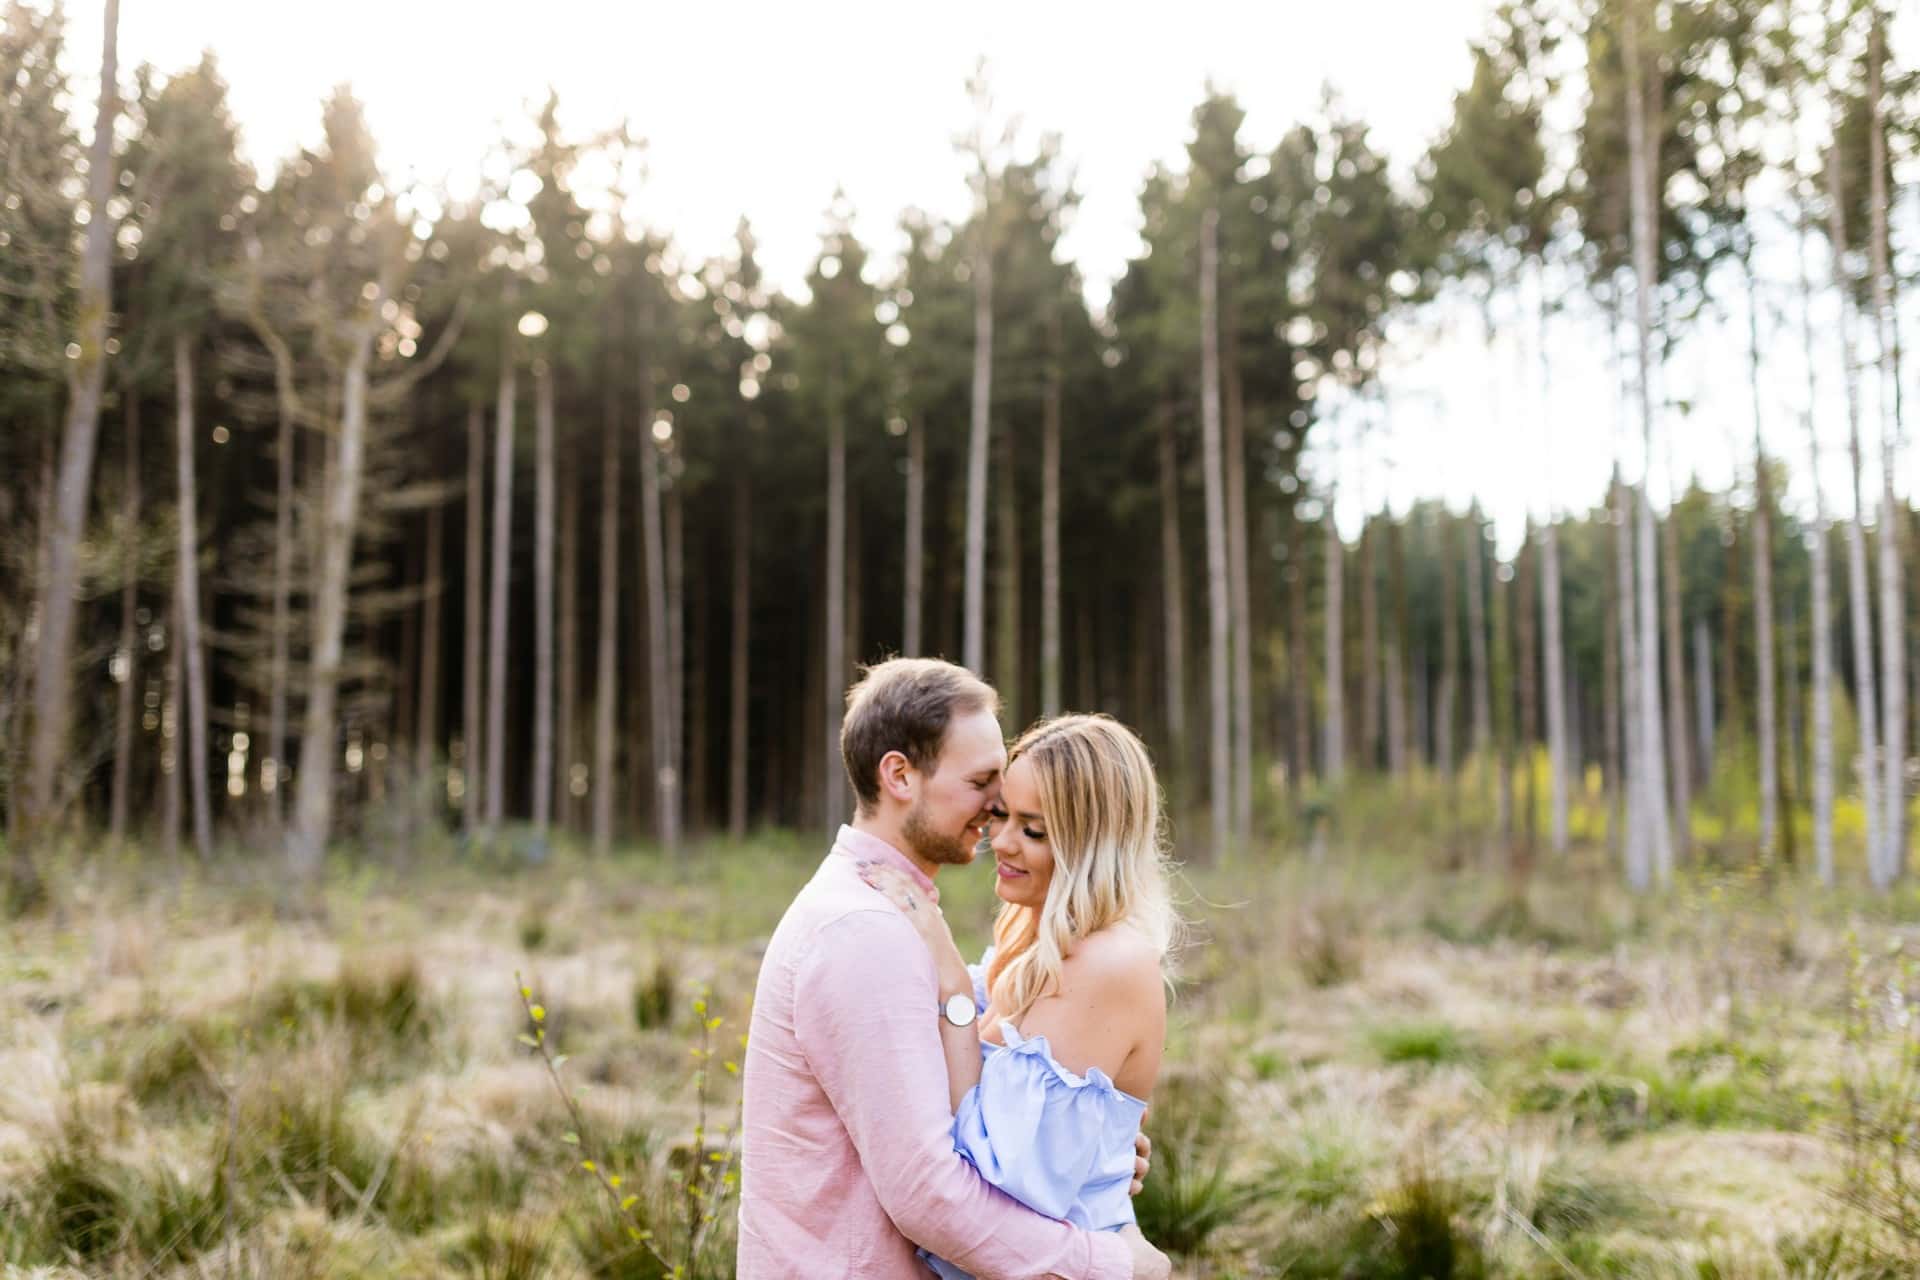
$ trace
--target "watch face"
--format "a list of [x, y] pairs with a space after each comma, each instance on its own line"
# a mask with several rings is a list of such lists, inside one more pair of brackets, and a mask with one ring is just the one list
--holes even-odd
[[974, 1019], [977, 1013], [972, 997], [964, 994], [956, 994], [948, 999], [945, 1008], [945, 1017], [952, 1024], [958, 1027], [968, 1026]]

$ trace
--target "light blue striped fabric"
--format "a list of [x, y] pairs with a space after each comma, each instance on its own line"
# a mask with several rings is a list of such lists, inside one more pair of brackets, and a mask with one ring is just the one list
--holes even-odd
[[[1065, 1068], [1053, 1055], [1045, 1036], [1023, 1037], [1010, 1021], [1000, 1022], [1004, 1046], [982, 1041], [982, 1080], [963, 1097], [954, 1122], [954, 1146], [988, 1182], [1038, 1212], [1088, 1230], [1116, 1231], [1135, 1222], [1129, 1189], [1134, 1169], [1134, 1143], [1147, 1103], [1118, 1089], [1097, 1066], [1081, 1076]], [[972, 1280], [961, 1268], [922, 1251], [922, 1256], [941, 1280]], [[984, 971], [992, 952], [974, 970], [977, 1004], [985, 1008]]]

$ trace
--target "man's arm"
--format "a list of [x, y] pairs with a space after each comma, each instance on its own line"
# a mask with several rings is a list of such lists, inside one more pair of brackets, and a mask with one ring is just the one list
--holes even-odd
[[1068, 1280], [1126, 1280], [1135, 1274], [1136, 1249], [1115, 1233], [1087, 1233], [1037, 1214], [987, 1185], [953, 1147], [932, 960], [909, 924], [893, 908], [877, 903], [875, 910], [854, 912], [824, 927], [796, 969], [796, 1031], [811, 1068], [844, 1123], [884, 1211], [907, 1239], [987, 1280], [1053, 1274]]

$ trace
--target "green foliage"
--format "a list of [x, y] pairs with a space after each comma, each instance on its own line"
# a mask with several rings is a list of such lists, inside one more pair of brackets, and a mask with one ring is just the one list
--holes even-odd
[[1234, 1171], [1235, 1137], [1230, 1103], [1223, 1082], [1206, 1076], [1185, 1074], [1162, 1079], [1146, 1126], [1153, 1150], [1153, 1167], [1140, 1195], [1134, 1198], [1135, 1216], [1144, 1235], [1169, 1254], [1189, 1258], [1201, 1254], [1217, 1234], [1247, 1219], [1270, 1193], [1269, 1180], [1240, 1177]]
[[1431, 1065], [1465, 1062], [1477, 1056], [1477, 1050], [1458, 1029], [1444, 1022], [1429, 1020], [1419, 1020], [1378, 1026], [1368, 1033], [1369, 1042], [1384, 1062], [1389, 1064], [1420, 1063]]
[[254, 1009], [254, 1024], [262, 1034], [291, 1040], [316, 1029], [337, 1030], [347, 1036], [356, 1058], [418, 1056], [430, 1047], [437, 1023], [417, 959], [409, 955], [379, 961], [348, 960], [333, 980], [285, 980], [267, 989]]
[[656, 956], [648, 976], [635, 982], [633, 997], [634, 1024], [641, 1030], [665, 1029], [670, 1026], [677, 997], [678, 975], [676, 965], [667, 954]]

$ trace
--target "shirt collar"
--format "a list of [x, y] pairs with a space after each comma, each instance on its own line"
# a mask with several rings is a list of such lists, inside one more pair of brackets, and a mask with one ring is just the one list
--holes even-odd
[[859, 861], [881, 862], [903, 870], [937, 901], [938, 889], [933, 880], [904, 853], [882, 838], [856, 829], [849, 825], [842, 825], [838, 830], [832, 852]]

